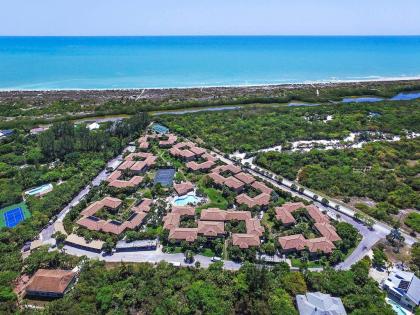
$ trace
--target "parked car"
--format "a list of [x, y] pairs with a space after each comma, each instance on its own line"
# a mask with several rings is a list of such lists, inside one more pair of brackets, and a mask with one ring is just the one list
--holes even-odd
[[222, 261], [222, 258], [214, 256], [214, 257], [211, 258], [212, 263], [213, 262], [217, 262]]

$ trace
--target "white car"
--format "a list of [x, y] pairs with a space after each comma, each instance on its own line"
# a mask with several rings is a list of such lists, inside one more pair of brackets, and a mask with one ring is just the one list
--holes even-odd
[[212, 263], [213, 262], [218, 262], [223, 260], [219, 257], [214, 256], [214, 257], [211, 258]]

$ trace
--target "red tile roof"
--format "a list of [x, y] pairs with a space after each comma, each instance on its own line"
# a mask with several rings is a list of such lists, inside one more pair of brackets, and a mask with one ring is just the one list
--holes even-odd
[[255, 179], [252, 175], [242, 172], [239, 173], [234, 176], [241, 181], [246, 184], [250, 184], [255, 181]]
[[196, 161], [191, 161], [186, 164], [187, 168], [188, 168], [194, 171], [203, 170], [203, 171], [211, 169], [215, 164], [215, 162], [211, 161], [207, 161], [200, 163], [194, 162]]
[[244, 204], [248, 206], [249, 208], [253, 208], [255, 206], [263, 206], [268, 205], [270, 200], [271, 196], [265, 193], [261, 193], [261, 194], [253, 198], [249, 197], [248, 195], [243, 193], [243, 194], [238, 195], [236, 198], [237, 203], [240, 204]]
[[251, 247], [255, 247], [260, 246], [260, 240], [258, 236], [254, 234], [232, 234], [232, 241], [233, 245], [238, 246], [242, 249], [245, 249]]
[[88, 217], [83, 217], [76, 221], [77, 224], [86, 228], [90, 230], [96, 231], [100, 231], [104, 225], [105, 223], [105, 221], [100, 219], [97, 221], [93, 220]]
[[214, 172], [213, 172], [208, 175], [215, 183], [220, 185], [224, 183], [225, 182], [225, 178], [219, 174]]
[[176, 213], [168, 213], [163, 219], [164, 225], [163, 227], [168, 230], [171, 230], [175, 228], [179, 227], [180, 221], [180, 215]]
[[174, 184], [173, 186], [175, 190], [179, 196], [184, 195], [194, 190], [194, 187], [192, 183], [190, 182], [182, 182], [178, 184]]
[[306, 209], [309, 215], [315, 222], [320, 223], [328, 223], [329, 221], [328, 217], [323, 214], [319, 209], [319, 208], [314, 205], [310, 205], [306, 207]]
[[307, 240], [307, 245], [308, 249], [311, 253], [315, 253], [319, 251], [327, 254], [332, 252], [332, 251], [335, 247], [333, 243], [324, 237], [319, 237], [321, 238], [318, 238]]
[[106, 197], [101, 200], [93, 203], [83, 210], [81, 213], [82, 216], [90, 216], [92, 215], [104, 207], [115, 209], [119, 207], [121, 205], [122, 201], [119, 199], [111, 197]]
[[66, 270], [57, 269], [55, 270], [39, 269], [31, 278], [28, 283], [26, 287], [26, 292], [39, 292], [63, 294], [73, 280], [76, 275], [74, 272]]
[[123, 162], [123, 163], [118, 166], [118, 170], [123, 170], [130, 169], [135, 163], [136, 162], [131, 160], [127, 160]]
[[196, 228], [173, 228], [175, 229], [171, 229], [169, 235], [169, 239], [174, 240], [184, 240], [188, 242], [192, 242], [196, 240], [198, 235], [198, 229]]
[[106, 179], [108, 182], [112, 182], [112, 181], [116, 180], [122, 176], [122, 172], [118, 170], [115, 170], [114, 172], [110, 174], [110, 176]]
[[243, 221], [251, 219], [251, 212], [247, 211], [226, 211], [226, 216], [225, 220], [228, 221], [235, 220], [239, 220]]
[[281, 246], [283, 250], [297, 250], [299, 251], [305, 249], [305, 246], [307, 246], [306, 240], [302, 234], [298, 234], [294, 235], [280, 237], [279, 236], [278, 241]]
[[201, 213], [200, 220], [209, 221], [225, 221], [226, 219], [227, 212], [226, 211], [215, 208], [211, 208], [207, 209], [203, 209]]
[[117, 188], [121, 188], [134, 187], [138, 186], [142, 181], [143, 179], [143, 177], [139, 176], [134, 176], [129, 180], [120, 180], [118, 179], [114, 180], [109, 183], [109, 186]]
[[172, 211], [170, 212], [174, 214], [178, 214], [181, 216], [194, 216], [195, 214], [195, 209], [194, 207], [186, 206], [172, 206]]
[[227, 172], [227, 171], [235, 175], [236, 174], [241, 172], [241, 168], [235, 165], [231, 164], [225, 164], [227, 165], [222, 165], [214, 169], [214, 172], [220, 173]]
[[226, 178], [224, 182], [224, 186], [225, 185], [229, 188], [233, 189], [234, 190], [238, 190], [243, 189], [244, 185], [244, 183], [236, 178], [232, 176]]
[[246, 225], [247, 234], [254, 234], [258, 236], [262, 236], [264, 232], [264, 228], [261, 226], [260, 221], [256, 218], [252, 218], [254, 219], [249, 219], [245, 221]]
[[268, 187], [263, 183], [258, 181], [254, 181], [251, 186], [257, 190], [258, 190], [263, 193], [270, 195], [272, 191], [272, 189]]
[[328, 223], [315, 223], [314, 225], [315, 227], [323, 237], [327, 238], [329, 241], [334, 242], [340, 240], [342, 240], [341, 239], [336, 232], [335, 228], [331, 225]]
[[168, 139], [167, 140], [163, 140], [159, 141], [159, 146], [163, 147], [172, 146], [177, 140], [177, 136], [176, 136], [172, 134], [167, 134]]
[[146, 213], [150, 211], [151, 205], [153, 204], [153, 200], [152, 199], [144, 198], [138, 205], [133, 207], [132, 210], [135, 212], [146, 212]]
[[224, 234], [225, 230], [224, 229], [224, 222], [216, 221], [198, 221], [198, 232], [199, 234], [203, 234], [205, 236], [215, 237], [219, 235]]

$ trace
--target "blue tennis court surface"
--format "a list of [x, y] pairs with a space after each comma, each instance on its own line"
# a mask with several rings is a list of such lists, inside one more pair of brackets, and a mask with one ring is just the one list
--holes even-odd
[[163, 186], [167, 187], [172, 186], [173, 182], [173, 178], [175, 174], [175, 169], [161, 169], [157, 170], [154, 180], [154, 184], [160, 183]]
[[15, 226], [20, 222], [24, 220], [24, 215], [23, 210], [19, 207], [10, 210], [4, 213], [4, 217], [6, 226], [10, 228], [14, 227]]

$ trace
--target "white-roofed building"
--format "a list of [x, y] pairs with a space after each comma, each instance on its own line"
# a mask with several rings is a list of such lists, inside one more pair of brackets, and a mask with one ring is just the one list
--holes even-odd
[[394, 268], [388, 277], [388, 278], [383, 281], [382, 286], [384, 290], [386, 290], [391, 298], [396, 301], [404, 307], [410, 310], [414, 310], [415, 307], [419, 305], [420, 301], [420, 279], [413, 274], [415, 273], [404, 271]]
[[319, 292], [312, 292], [310, 293], [306, 293], [306, 295], [297, 295], [296, 300], [299, 312], [300, 315], [345, 315], [347, 314], [340, 298], [333, 297], [328, 294], [326, 294]]

